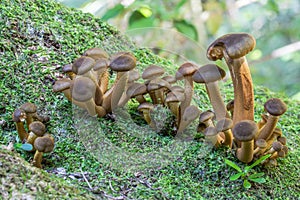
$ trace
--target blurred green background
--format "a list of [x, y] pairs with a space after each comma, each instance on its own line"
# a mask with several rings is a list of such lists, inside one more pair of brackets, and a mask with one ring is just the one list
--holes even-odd
[[[185, 60], [191, 60], [197, 62], [199, 65], [209, 63], [205, 55], [207, 46], [218, 37], [229, 32], [246, 32], [251, 34], [257, 39], [257, 45], [254, 51], [247, 56], [255, 84], [265, 86], [276, 92], [284, 93], [290, 97], [300, 100], [300, 0], [240, 0], [236, 1], [232, 0], [171, 0], [107, 0], [56, 0], [66, 5], [79, 9], [85, 12], [89, 12], [115, 26], [121, 31], [126, 34], [135, 41], [138, 45], [151, 48], [155, 53], [173, 60], [180, 65]], [[225, 65], [221, 61], [219, 65]]]

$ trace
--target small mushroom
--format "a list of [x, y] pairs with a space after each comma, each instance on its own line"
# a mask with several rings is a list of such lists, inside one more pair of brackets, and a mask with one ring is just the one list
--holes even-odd
[[267, 141], [271, 136], [275, 128], [280, 116], [285, 113], [287, 109], [286, 104], [279, 99], [277, 98], [271, 98], [273, 99], [269, 99], [264, 105], [265, 110], [269, 113], [268, 120], [267, 118], [267, 122], [265, 125], [260, 131], [259, 136], [258, 134], [258, 139], [264, 139]]
[[233, 135], [231, 129], [233, 125], [233, 123], [231, 119], [227, 118], [222, 118], [224, 119], [219, 120], [216, 125], [216, 128], [218, 132], [223, 132], [225, 135], [225, 139], [223, 143], [222, 144], [230, 147], [231, 149], [232, 147]]
[[198, 118], [200, 114], [200, 110], [198, 109], [199, 108], [193, 105], [191, 105], [187, 107], [184, 111], [183, 115], [180, 116], [182, 116], [179, 126], [177, 130], [177, 133], [182, 133], [188, 125], [192, 123], [194, 120]]
[[144, 102], [140, 104], [137, 109], [139, 109], [137, 110], [143, 113], [143, 117], [147, 123], [150, 127], [155, 129], [156, 128], [154, 123], [152, 122], [150, 113], [151, 111], [151, 109], [152, 111], [154, 107], [152, 103], [146, 102]]
[[45, 133], [46, 129], [45, 125], [41, 122], [39, 121], [36, 121], [32, 122], [29, 126], [29, 135], [27, 139], [27, 143], [28, 143], [33, 145], [35, 140], [36, 140], [37, 137], [42, 137]]
[[213, 119], [215, 116], [214, 112], [213, 112], [209, 110], [208, 110], [206, 111], [205, 111], [201, 113], [200, 114], [199, 119], [199, 123], [201, 123], [205, 124], [206, 127], [213, 126], [211, 127], [215, 127], [215, 126], [213, 122]]
[[252, 80], [251, 74], [245, 57], [247, 53], [248, 53], [254, 49], [256, 43], [254, 37], [246, 33], [235, 33], [231, 34], [228, 34], [221, 37], [216, 40], [208, 47], [207, 54], [208, 59], [215, 61], [224, 58], [229, 68], [233, 84], [234, 90], [234, 106], [233, 123], [234, 125], [238, 122], [242, 120], [254, 120], [254, 96]]
[[236, 123], [232, 130], [234, 136], [237, 141], [241, 142], [241, 147], [237, 149], [236, 154], [238, 159], [243, 162], [247, 163], [251, 162], [253, 158], [254, 144], [254, 139], [255, 135], [258, 130], [258, 128], [255, 122], [250, 120], [243, 120], [237, 123]]
[[64, 73], [68, 73], [67, 74], [72, 81], [76, 76], [77, 75], [73, 72], [72, 68], [72, 64], [66, 64], [68, 65], [64, 65], [62, 69], [62, 70]]
[[256, 147], [253, 152], [253, 155], [258, 156], [262, 154], [263, 152], [264, 154], [264, 152], [267, 147], [267, 142], [263, 139], [259, 139], [255, 141], [255, 145]]
[[103, 49], [96, 47], [95, 48], [91, 48], [87, 50], [83, 53], [83, 56], [87, 56], [93, 58], [95, 60], [97, 60], [101, 58], [108, 58], [109, 56]]
[[82, 57], [77, 58], [74, 62], [72, 66], [72, 71], [77, 75], [79, 75], [84, 76], [89, 78], [96, 84], [98, 84], [96, 78], [96, 74], [92, 71], [94, 64], [95, 66], [95, 61], [93, 58], [85, 56], [80, 56]]
[[95, 106], [96, 106], [94, 99], [96, 90], [96, 86], [94, 82], [90, 79], [87, 77], [76, 77], [76, 79], [74, 79], [74, 83], [71, 89], [72, 91], [72, 102], [82, 108], [86, 109], [91, 116], [95, 116], [96, 114]]
[[12, 118], [16, 125], [16, 127], [20, 141], [23, 142], [26, 138], [27, 140], [28, 134], [25, 129], [23, 121], [24, 122], [26, 118], [26, 113], [21, 109], [16, 109], [13, 114], [12, 117]]
[[152, 100], [153, 104], [159, 104], [163, 105], [165, 100], [165, 92], [164, 92], [166, 88], [169, 89], [170, 89], [170, 84], [166, 81], [160, 78], [157, 78], [150, 80], [148, 84], [147, 85], [147, 90]]
[[267, 142], [269, 147], [270, 146], [271, 146], [272, 143], [277, 140], [277, 138], [282, 136], [282, 132], [280, 128], [275, 128], [273, 132], [272, 131], [272, 135], [268, 138]]
[[278, 151], [282, 150], [283, 146], [280, 142], [276, 141], [272, 143], [272, 145], [271, 149], [270, 149], [264, 153], [264, 155], [268, 154], [272, 154], [276, 151]]
[[134, 98], [141, 104], [145, 102], [146, 102], [146, 100], [143, 95], [145, 95], [147, 92], [147, 88], [145, 84], [141, 83], [134, 83], [130, 86], [129, 86], [126, 92], [126, 95], [130, 97], [130, 98]]
[[286, 145], [286, 141], [287, 143], [286, 138], [286, 137], [281, 136], [277, 138], [277, 141], [281, 143], [282, 145]]
[[45, 136], [37, 138], [34, 142], [34, 147], [36, 150], [33, 160], [33, 165], [38, 168], [42, 168], [42, 165], [41, 165], [43, 153], [48, 153], [52, 151], [53, 151], [54, 147], [54, 140], [52, 136], [46, 135]]
[[[150, 65], [143, 71], [142, 76], [142, 77], [145, 81], [146, 79], [146, 82], [151, 80], [155, 78], [159, 78], [161, 76], [165, 73], [165, 71], [162, 67], [155, 65]], [[147, 86], [147, 83], [146, 84]]]
[[228, 115], [227, 110], [220, 92], [218, 85], [218, 81], [224, 78], [226, 74], [225, 71], [216, 65], [212, 64], [208, 64], [201, 67], [197, 70], [195, 72], [192, 77], [194, 82], [200, 83], [204, 83], [212, 106], [214, 110], [216, 117], [217, 122], [225, 117], [229, 118], [229, 113]]
[[177, 80], [181, 80], [184, 79], [184, 84], [185, 100], [181, 103], [180, 107], [180, 111], [182, 115], [183, 114], [185, 109], [189, 106], [192, 100], [193, 94], [194, 94], [193, 89], [193, 79], [192, 77], [194, 73], [198, 68], [198, 66], [190, 62], [185, 62], [187, 63], [182, 64], [178, 69], [175, 76]]
[[71, 88], [74, 82], [75, 81], [67, 78], [63, 78], [54, 82], [56, 83], [53, 86], [53, 92], [62, 92], [66, 98], [70, 101], [72, 101], [72, 97], [70, 88]]
[[177, 121], [176, 120], [177, 126], [180, 119], [180, 101], [181, 103], [184, 99], [184, 93], [173, 91], [175, 92], [169, 92], [166, 97], [165, 102], [167, 105], [167, 106], [171, 111], [174, 115]]
[[36, 116], [37, 115], [36, 110], [37, 112], [37, 108], [35, 104], [28, 102], [26, 103], [22, 105], [21, 105], [20, 109], [24, 110], [26, 114], [26, 123], [28, 129], [29, 127], [29, 126], [34, 120], [34, 116]]
[[211, 126], [207, 127], [204, 131], [205, 138], [210, 142], [216, 147], [218, 147], [224, 142], [223, 138], [219, 135], [217, 129], [214, 127]]

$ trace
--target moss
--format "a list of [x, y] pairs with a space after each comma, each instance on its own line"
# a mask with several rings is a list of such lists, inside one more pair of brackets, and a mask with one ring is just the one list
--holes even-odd
[[[265, 88], [255, 87], [255, 100], [256, 122], [259, 118], [259, 114], [263, 112], [263, 104], [268, 98], [275, 97], [283, 98], [289, 108], [287, 112], [280, 120], [279, 125], [288, 139], [288, 144], [290, 152], [287, 158], [279, 160], [279, 167], [267, 168], [260, 167], [255, 170], [266, 172], [268, 181], [264, 184], [256, 184], [249, 190], [244, 190], [241, 183], [229, 181], [229, 176], [234, 172], [225, 165], [224, 158], [235, 160], [231, 152], [225, 149], [209, 149], [205, 152], [206, 145], [202, 142], [189, 142], [184, 151], [166, 165], [157, 162], [154, 168], [149, 168], [146, 163], [140, 166], [138, 171], [128, 171], [113, 167], [108, 161], [104, 162], [96, 158], [104, 151], [101, 146], [95, 150], [96, 154], [85, 149], [90, 148], [87, 143], [83, 143], [76, 131], [77, 126], [74, 122], [72, 105], [60, 94], [53, 94], [52, 85], [56, 79], [65, 76], [61, 72], [61, 66], [70, 63], [87, 49], [95, 46], [103, 48], [110, 53], [121, 51], [132, 51], [138, 60], [137, 69], [141, 72], [147, 65], [155, 63], [161, 65], [169, 72], [174, 72], [176, 65], [151, 53], [148, 49], [136, 47], [129, 39], [122, 35], [114, 28], [89, 14], [65, 7], [53, 1], [45, 0], [4, 0], [0, 6], [1, 17], [0, 24], [1, 33], [0, 42], [0, 125], [0, 144], [7, 145], [10, 141], [16, 142], [16, 132], [11, 116], [15, 108], [28, 101], [36, 103], [40, 113], [51, 116], [51, 120], [47, 125], [47, 131], [54, 135], [56, 142], [56, 146], [54, 152], [44, 156], [43, 165], [47, 171], [52, 172], [59, 168], [63, 168], [68, 173], [78, 173], [80, 169], [89, 173], [88, 182], [99, 197], [112, 196], [133, 199], [212, 199], [269, 199], [278, 198], [295, 199], [299, 198], [299, 149], [300, 140], [298, 134], [300, 130], [299, 119], [300, 104], [279, 94], [274, 94]], [[5, 188], [2, 195], [24, 195], [33, 189], [51, 199], [57, 197], [78, 199], [82, 197], [95, 198], [83, 190], [89, 187], [87, 182], [65, 176], [65, 181], [43, 171], [33, 169], [16, 154], [11, 153], [1, 150], [1, 163], [9, 168], [1, 168], [1, 176], [16, 177], [13, 182], [5, 178]], [[130, 152], [144, 152], [158, 151], [172, 141], [172, 137], [154, 134], [148, 131], [141, 131], [132, 124], [124, 124], [120, 126], [110, 119], [104, 118], [95, 121], [103, 133], [103, 137], [121, 149]], [[202, 86], [196, 84], [196, 96], [193, 101], [203, 110], [210, 108], [207, 97]], [[223, 84], [222, 89], [226, 95], [226, 102], [233, 98], [231, 82]], [[137, 124], [142, 122], [138, 120], [138, 114], [135, 110], [136, 104], [129, 104], [130, 114]], [[31, 177], [38, 177], [46, 187], [37, 186]], [[21, 156], [30, 162], [33, 155], [20, 151]], [[22, 160], [22, 165], [11, 165], [13, 159]], [[81, 189], [77, 190], [67, 185], [66, 181]], [[16, 186], [17, 181], [26, 184], [21, 187]], [[107, 159], [118, 161], [117, 158], [107, 156]], [[69, 194], [62, 192], [66, 187]], [[142, 133], [146, 137], [136, 137]]]

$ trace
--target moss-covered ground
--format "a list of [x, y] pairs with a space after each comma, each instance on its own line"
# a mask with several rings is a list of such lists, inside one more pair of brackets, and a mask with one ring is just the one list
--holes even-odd
[[[283, 98], [289, 108], [285, 115], [280, 120], [279, 125], [288, 140], [289, 153], [286, 158], [278, 160], [278, 166], [266, 168], [259, 166], [254, 171], [266, 173], [267, 182], [263, 184], [253, 184], [252, 189], [244, 189], [241, 181], [230, 181], [229, 176], [236, 172], [224, 164], [224, 157], [242, 165], [227, 148], [211, 149], [204, 153], [205, 146], [201, 139], [190, 142], [180, 155], [166, 164], [149, 166], [145, 163], [129, 170], [119, 168], [103, 159], [98, 159], [101, 155], [101, 149], [86, 150], [88, 147], [79, 136], [74, 122], [72, 105], [60, 94], [52, 92], [52, 84], [59, 78], [65, 76], [61, 71], [61, 66], [70, 63], [87, 49], [93, 47], [101, 47], [110, 53], [121, 51], [131, 51], [136, 56], [138, 61], [137, 68], [140, 72], [146, 65], [154, 63], [162, 66], [170, 72], [174, 72], [176, 68], [171, 62], [153, 55], [149, 50], [136, 47], [129, 39], [123, 36], [114, 28], [89, 14], [84, 14], [78, 11], [70, 9], [48, 0], [2, 0], [0, 6], [0, 103], [0, 144], [7, 145], [11, 142], [16, 143], [17, 134], [11, 116], [15, 108], [26, 102], [31, 102], [37, 105], [40, 113], [51, 116], [51, 120], [47, 124], [47, 131], [55, 136], [56, 144], [55, 149], [52, 153], [44, 155], [43, 170], [31, 168], [27, 162], [31, 162], [33, 155], [20, 150], [14, 153], [4, 150], [0, 150], [0, 169], [1, 185], [0, 194], [3, 199], [90, 199], [96, 198], [107, 199], [300, 199], [299, 161], [300, 103], [290, 100], [282, 95], [273, 93], [265, 88], [255, 87], [256, 115], [256, 122], [263, 111], [263, 104], [268, 98], [275, 97]], [[147, 153], [156, 149], [161, 150], [173, 140], [172, 136], [150, 134], [141, 138], [132, 137], [137, 130], [132, 126], [124, 124], [121, 128], [110, 118], [103, 118], [96, 121], [106, 139], [126, 152], [134, 152]], [[197, 85], [194, 102], [202, 110], [209, 108], [208, 99], [204, 93], [203, 87]], [[232, 90], [230, 83], [226, 83], [222, 89], [226, 96], [226, 102], [233, 97]], [[139, 123], [144, 123], [138, 120], [134, 102], [129, 104], [132, 119]], [[115, 164], [118, 158], [113, 158]]]

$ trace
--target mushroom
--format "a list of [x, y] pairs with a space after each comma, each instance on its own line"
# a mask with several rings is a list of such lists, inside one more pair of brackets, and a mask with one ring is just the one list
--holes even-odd
[[139, 109], [137, 110], [143, 113], [143, 117], [147, 123], [150, 127], [155, 129], [156, 128], [154, 123], [152, 122], [150, 114], [151, 110], [153, 110], [154, 107], [152, 103], [146, 102], [144, 102], [140, 104], [137, 109]]
[[51, 152], [54, 148], [54, 141], [53, 137], [49, 135], [45, 135], [45, 136], [37, 138], [34, 142], [34, 147], [36, 150], [33, 160], [33, 165], [38, 168], [42, 168], [42, 165], [41, 165], [43, 153], [47, 153]]
[[94, 99], [96, 90], [96, 86], [94, 82], [90, 79], [87, 77], [76, 77], [76, 79], [74, 79], [74, 83], [71, 89], [72, 89], [72, 102], [76, 105], [87, 110], [89, 114], [89, 115], [93, 116], [96, 115], [95, 105], [96, 106]]
[[286, 104], [279, 99], [277, 98], [270, 98], [264, 105], [265, 110], [269, 113], [269, 115], [267, 121], [267, 122], [263, 128], [261, 129], [259, 134], [258, 135], [258, 139], [263, 139], [268, 140], [271, 136], [281, 115], [286, 112], [287, 108]]
[[272, 143], [272, 145], [271, 149], [270, 149], [264, 153], [264, 155], [268, 154], [272, 154], [277, 151], [277, 152], [281, 150], [283, 147], [283, 146], [280, 142], [276, 141]]
[[34, 120], [34, 116], [36, 116], [37, 115], [36, 110], [37, 112], [37, 108], [35, 104], [28, 102], [26, 103], [22, 105], [21, 105], [20, 109], [24, 110], [26, 114], [26, 123], [28, 129], [29, 127], [29, 126]]
[[134, 83], [130, 86], [129, 86], [126, 92], [126, 95], [130, 97], [131, 98], [135, 98], [140, 104], [146, 102], [146, 100], [143, 95], [145, 95], [147, 92], [147, 88], [145, 84], [141, 83]]
[[183, 118], [181, 118], [179, 126], [178, 125], [177, 133], [182, 133], [188, 125], [192, 123], [195, 119], [199, 117], [200, 113], [200, 111], [197, 106], [191, 105], [185, 109], [183, 114], [180, 116]]
[[87, 50], [83, 53], [83, 56], [87, 56], [93, 58], [95, 60], [102, 58], [108, 58], [109, 56], [103, 49], [96, 47], [95, 48], [91, 48]]
[[234, 88], [234, 106], [233, 123], [234, 125], [238, 122], [242, 120], [254, 120], [254, 98], [252, 80], [250, 72], [245, 55], [251, 51], [252, 51], [256, 43], [254, 37], [246, 33], [234, 33], [225, 35], [219, 38], [215, 41], [208, 47], [207, 54], [208, 59], [215, 61], [224, 58], [229, 68]]
[[45, 134], [46, 128], [44, 124], [41, 122], [39, 121], [36, 121], [32, 122], [29, 126], [29, 135], [27, 139], [27, 143], [28, 143], [33, 145], [36, 138], [39, 137], [43, 136]]
[[70, 91], [70, 89], [74, 82], [75, 81], [67, 78], [63, 78], [54, 82], [56, 83], [53, 86], [53, 92], [62, 92], [66, 98], [70, 101], [72, 101], [71, 89]]
[[281, 143], [282, 145], [286, 145], [286, 141], [287, 143], [286, 138], [286, 137], [281, 136], [277, 138], [277, 141]]
[[215, 116], [214, 112], [213, 112], [209, 110], [208, 110], [206, 111], [205, 111], [201, 113], [200, 114], [199, 119], [199, 123], [204, 124], [206, 128], [211, 126], [214, 127], [215, 127], [213, 123], [213, 119]]
[[159, 66], [155, 65], [150, 65], [143, 71], [142, 76], [142, 78], [145, 80], [147, 80], [146, 83], [147, 86], [147, 81], [149, 81], [155, 78], [157, 78], [161, 76], [165, 73], [165, 70]]
[[218, 132], [216, 128], [212, 126], [210, 126], [205, 129], [203, 134], [204, 134], [206, 139], [209, 141], [216, 147], [220, 146], [224, 141], [222, 137], [218, 134]]
[[184, 101], [184, 93], [173, 91], [175, 92], [169, 92], [166, 97], [165, 102], [167, 105], [167, 106], [171, 111], [174, 115], [177, 121], [176, 120], [177, 126], [180, 119], [180, 107], [179, 109], [180, 102]]
[[222, 144], [230, 147], [231, 149], [232, 147], [233, 135], [231, 129], [233, 125], [233, 123], [231, 119], [227, 118], [222, 118], [224, 119], [219, 120], [216, 125], [216, 128], [218, 132], [223, 132], [225, 134], [225, 138], [223, 143]]
[[66, 64], [68, 65], [64, 65], [62, 69], [62, 70], [64, 73], [68, 73], [67, 74], [72, 81], [74, 79], [76, 75], [73, 71], [72, 68], [72, 64]]
[[269, 147], [270, 146], [271, 146], [272, 143], [277, 140], [277, 138], [282, 136], [282, 132], [280, 128], [275, 128], [273, 132], [272, 131], [272, 135], [268, 138], [267, 142]]
[[199, 83], [203, 83], [205, 84], [208, 95], [216, 116], [216, 120], [218, 121], [224, 118], [225, 117], [229, 118], [229, 114], [227, 112], [226, 107], [222, 98], [220, 92], [218, 85], [218, 80], [220, 80], [224, 78], [226, 74], [225, 71], [216, 65], [212, 64], [208, 64], [201, 67], [197, 70], [195, 72], [192, 77], [195, 82]]
[[254, 139], [255, 135], [258, 130], [258, 128], [255, 122], [250, 120], [243, 120], [237, 123], [236, 123], [232, 130], [234, 135], [235, 139], [241, 142], [241, 147], [237, 149], [236, 154], [238, 159], [243, 162], [247, 163], [251, 162], [253, 158], [254, 144]]
[[253, 154], [253, 155], [258, 156], [262, 154], [263, 152], [264, 154], [264, 152], [267, 147], [267, 142], [263, 139], [259, 139], [255, 141], [256, 148], [254, 149]]
[[109, 83], [109, 73], [108, 68], [109, 64], [109, 60], [105, 58], [101, 58], [101, 59], [96, 60], [95, 65], [94, 64], [93, 69], [97, 75], [96, 74], [97, 78], [98, 85], [102, 93], [105, 93], [107, 91]]
[[152, 100], [153, 104], [162, 104], [163, 106], [165, 99], [165, 92], [164, 92], [166, 88], [169, 90], [170, 90], [170, 84], [166, 81], [160, 78], [155, 78], [151, 80], [150, 80], [148, 84], [147, 85], [147, 90]]
[[194, 73], [198, 68], [198, 66], [190, 62], [185, 62], [187, 63], [182, 64], [178, 69], [175, 76], [177, 80], [181, 80], [184, 79], [185, 100], [181, 103], [180, 108], [181, 115], [183, 114], [185, 109], [189, 106], [192, 100], [193, 94], [193, 79], [192, 77]]
[[[116, 108], [118, 106], [120, 98], [121, 98], [123, 94], [126, 90], [128, 77], [128, 71], [132, 70], [136, 65], [136, 59], [131, 53], [127, 52], [121, 52], [112, 56], [111, 61], [109, 66], [112, 70], [117, 72], [117, 76], [113, 85], [109, 90], [107, 90], [103, 96], [103, 101], [102, 105], [105, 109], [107, 113], [111, 112], [112, 108]], [[124, 75], [123, 79], [120, 78]], [[112, 95], [114, 95], [114, 98], [112, 98]]]
[[72, 66], [72, 71], [77, 75], [81, 75], [89, 78], [96, 84], [98, 84], [96, 78], [96, 74], [92, 71], [91, 70], [95, 64], [95, 60], [93, 58], [85, 56], [80, 56], [82, 57], [77, 58], [74, 62]]
[[12, 118], [16, 125], [16, 127], [20, 141], [23, 142], [26, 138], [27, 140], [28, 134], [26, 131], [23, 123], [26, 118], [26, 113], [21, 109], [16, 109], [12, 115]]

